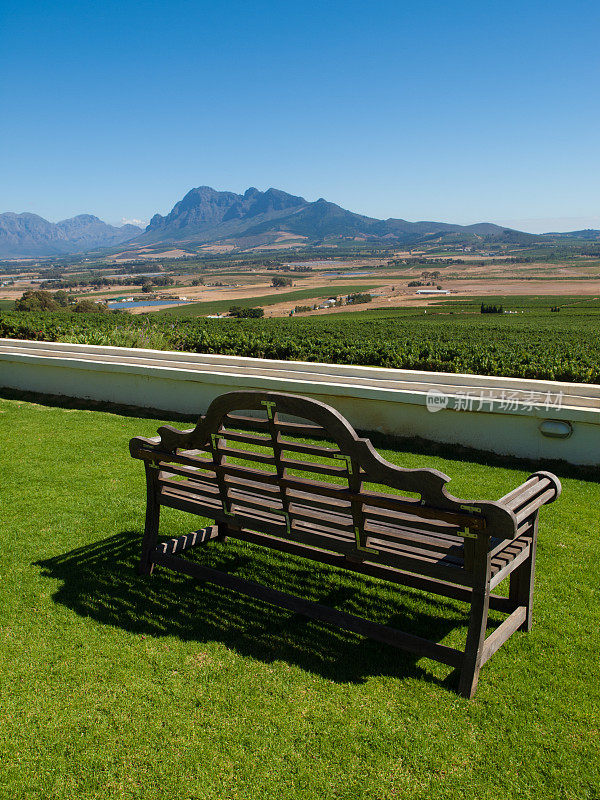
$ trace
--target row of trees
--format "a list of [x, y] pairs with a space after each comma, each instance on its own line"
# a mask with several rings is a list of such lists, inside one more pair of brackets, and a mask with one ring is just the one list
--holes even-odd
[[15, 311], [22, 311], [34, 312], [45, 311], [71, 311], [77, 313], [104, 313], [108, 312], [107, 306], [103, 303], [97, 303], [89, 299], [84, 299], [77, 302], [71, 302], [67, 293], [61, 290], [54, 293], [42, 290], [29, 290], [23, 293], [22, 297], [15, 302]]
[[109, 286], [118, 286], [141, 285], [143, 288], [145, 285], [154, 286], [169, 286], [174, 284], [174, 279], [167, 275], [162, 275], [150, 277], [141, 275], [132, 277], [122, 278], [113, 278], [101, 277], [81, 279], [71, 279], [65, 278], [57, 280], [50, 280], [44, 281], [41, 285], [41, 289], [45, 290], [73, 288], [80, 287], [90, 287], [99, 288]]
[[488, 304], [482, 303], [479, 311], [483, 314], [503, 314], [504, 310], [502, 305]]
[[372, 295], [368, 293], [362, 293], [352, 293], [347, 296], [347, 303], [352, 304], [369, 303], [372, 299]]

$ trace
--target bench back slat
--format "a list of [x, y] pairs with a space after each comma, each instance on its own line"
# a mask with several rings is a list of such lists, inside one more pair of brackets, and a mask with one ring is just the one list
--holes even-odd
[[[497, 503], [465, 503], [447, 492], [448, 477], [435, 469], [407, 469], [390, 464], [375, 451], [369, 440], [359, 437], [345, 418], [334, 409], [311, 399], [281, 393], [248, 391], [228, 393], [216, 399], [194, 428], [184, 432], [168, 426], [159, 429], [160, 441], [137, 439], [131, 441], [131, 454], [157, 464], [162, 503], [198, 512], [227, 525], [230, 530], [253, 530], [388, 565], [408, 564], [419, 557], [432, 572], [464, 568], [464, 534], [509, 538], [514, 535], [515, 516]], [[372, 490], [373, 485], [389, 489], [389, 493]]]

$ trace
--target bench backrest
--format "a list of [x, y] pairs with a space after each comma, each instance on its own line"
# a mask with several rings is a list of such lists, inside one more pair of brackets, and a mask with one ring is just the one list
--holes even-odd
[[463, 543], [483, 533], [507, 539], [514, 535], [514, 516], [497, 502], [467, 503], [447, 493], [448, 476], [434, 469], [407, 469], [390, 464], [377, 453], [368, 439], [359, 437], [345, 418], [332, 407], [305, 397], [275, 392], [241, 391], [218, 396], [194, 428], [183, 432], [169, 426], [159, 428], [160, 440], [132, 439], [131, 454], [160, 465], [159, 482], [164, 497], [177, 507], [186, 508], [226, 524], [233, 531], [245, 528], [360, 558], [374, 558], [379, 562], [397, 563], [397, 553], [426, 552], [448, 554], [448, 563], [456, 567], [464, 556]]

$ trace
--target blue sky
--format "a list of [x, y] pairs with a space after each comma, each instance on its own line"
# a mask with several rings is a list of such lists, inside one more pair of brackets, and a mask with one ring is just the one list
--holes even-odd
[[471, 223], [486, 220], [534, 231], [600, 227], [600, 2], [423, 0], [412, 2], [294, 1], [150, 2], [146, 0], [0, 2], [0, 211], [32, 211], [54, 221], [80, 213], [91, 212], [112, 223], [164, 213], [191, 187], [204, 184], [236, 191], [274, 186], [313, 200], [322, 196], [352, 210], [375, 216]]

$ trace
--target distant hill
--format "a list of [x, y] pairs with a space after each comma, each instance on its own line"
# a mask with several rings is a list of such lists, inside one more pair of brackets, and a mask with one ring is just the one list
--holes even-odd
[[91, 215], [81, 215], [54, 224], [34, 214], [0, 213], [0, 257], [47, 256], [85, 252], [89, 250], [124, 246], [125, 250], [151, 245], [202, 245], [217, 244], [240, 249], [280, 246], [319, 245], [331, 246], [341, 242], [377, 242], [404, 247], [438, 244], [458, 247], [502, 243], [520, 246], [528, 246], [562, 239], [600, 241], [600, 231], [592, 230], [536, 235], [484, 222], [465, 226], [443, 222], [427, 221], [411, 222], [398, 218], [378, 219], [352, 212], [322, 198], [312, 201], [272, 188], [263, 192], [252, 186], [242, 194], [200, 186], [189, 191], [166, 216], [154, 215], [145, 231], [133, 225], [114, 227]]
[[401, 219], [380, 220], [352, 212], [322, 198], [312, 202], [273, 188], [262, 192], [252, 186], [242, 195], [202, 186], [191, 190], [166, 216], [155, 215], [143, 234], [131, 244], [139, 245], [167, 242], [213, 243], [232, 244], [237, 247], [266, 246], [279, 242], [296, 240], [306, 244], [329, 244], [341, 239], [376, 241], [387, 240], [401, 244], [408, 244], [435, 239], [465, 242], [502, 241], [527, 244], [535, 240], [535, 236], [488, 223], [465, 226], [439, 222], [411, 222]]
[[37, 215], [30, 213], [19, 214], [9, 212], [0, 214], [0, 257], [38, 257], [69, 254], [83, 252], [94, 249], [119, 245], [132, 239], [141, 233], [141, 229], [133, 225], [126, 225], [119, 227], [109, 225], [93, 215], [84, 214], [56, 223], [52, 223]]
[[600, 241], [600, 230], [592, 229], [585, 229], [577, 231], [559, 233], [555, 232], [551, 233], [543, 234], [544, 236], [566, 238], [574, 239], [573, 238], [591, 241]]

